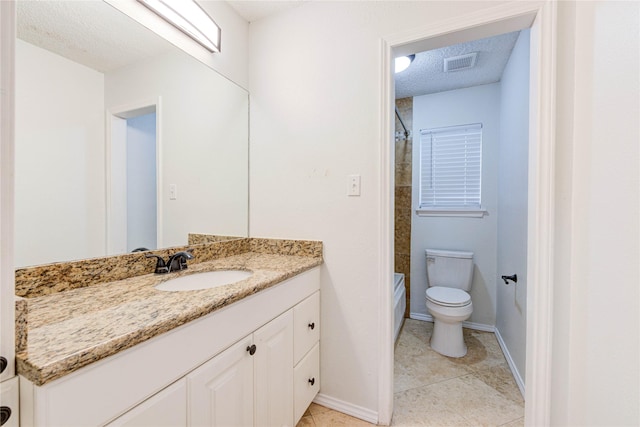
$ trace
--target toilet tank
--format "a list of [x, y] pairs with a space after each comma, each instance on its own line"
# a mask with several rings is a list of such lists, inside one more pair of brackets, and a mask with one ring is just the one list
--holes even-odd
[[440, 286], [461, 289], [468, 292], [471, 288], [473, 276], [473, 253], [469, 252], [431, 249], [426, 249], [427, 273], [427, 283], [429, 287], [436, 286]]

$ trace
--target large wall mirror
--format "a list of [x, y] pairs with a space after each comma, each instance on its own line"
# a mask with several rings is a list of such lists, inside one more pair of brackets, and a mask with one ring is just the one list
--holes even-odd
[[155, 34], [103, 1], [21, 1], [17, 3], [18, 27], [16, 45], [15, 263], [18, 267], [125, 253], [141, 247], [151, 249], [187, 244], [188, 233], [248, 236], [248, 92]]

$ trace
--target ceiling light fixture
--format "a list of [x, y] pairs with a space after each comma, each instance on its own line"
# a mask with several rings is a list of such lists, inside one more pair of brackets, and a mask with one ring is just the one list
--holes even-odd
[[404, 56], [395, 58], [395, 73], [398, 73], [403, 71], [406, 70], [413, 61], [415, 58], [415, 54], [411, 54], [413, 55]]
[[137, 0], [142, 4], [200, 44], [211, 52], [220, 52], [221, 29], [205, 11], [193, 0]]

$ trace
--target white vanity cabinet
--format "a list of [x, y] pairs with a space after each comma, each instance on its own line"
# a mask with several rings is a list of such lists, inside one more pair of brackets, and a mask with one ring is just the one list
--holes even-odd
[[254, 410], [253, 359], [247, 354], [246, 347], [251, 345], [252, 341], [251, 337], [247, 337], [228, 349], [188, 375], [187, 379], [192, 396], [189, 409], [191, 425], [204, 426], [253, 426]]
[[201, 318], [40, 387], [21, 377], [22, 426], [28, 426], [155, 426], [294, 426], [319, 391], [319, 266]]
[[318, 291], [301, 302], [293, 309], [294, 316], [294, 416], [297, 424], [307, 408], [319, 391], [320, 387], [319, 343], [320, 325], [319, 319], [320, 311], [320, 296]]
[[319, 375], [319, 291], [315, 293], [281, 315], [192, 372], [187, 377], [189, 400], [189, 426], [293, 426], [298, 422], [320, 388]]
[[186, 426], [187, 418], [187, 395], [186, 380], [182, 379], [148, 399], [117, 419], [107, 425], [107, 427], [139, 427], [143, 426], [166, 427], [175, 427]]
[[200, 367], [187, 376], [189, 395], [189, 421], [191, 426], [248, 426], [252, 425], [277, 426], [293, 426], [293, 312], [289, 310]]

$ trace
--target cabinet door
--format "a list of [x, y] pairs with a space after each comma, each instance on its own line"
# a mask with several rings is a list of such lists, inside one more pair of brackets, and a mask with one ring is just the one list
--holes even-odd
[[255, 426], [294, 426], [293, 399], [293, 312], [289, 310], [259, 329], [254, 334], [254, 341], [256, 345], [256, 352], [254, 356], [255, 384]]
[[186, 426], [187, 420], [187, 404], [186, 381], [182, 379], [156, 394], [107, 425], [107, 427], [159, 427], [163, 426], [170, 427]]
[[252, 336], [248, 336], [204, 364], [187, 376], [189, 400], [188, 416], [188, 426], [253, 426], [254, 401], [253, 388], [253, 358], [246, 349], [252, 345]]

